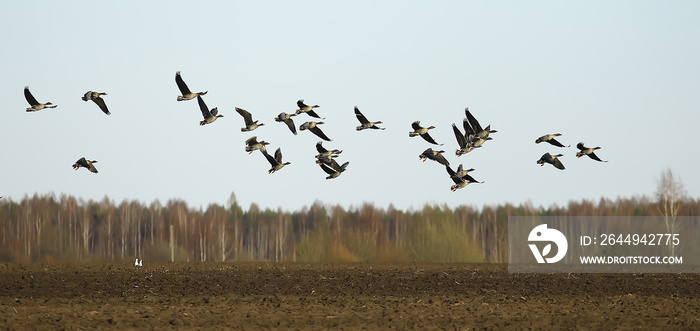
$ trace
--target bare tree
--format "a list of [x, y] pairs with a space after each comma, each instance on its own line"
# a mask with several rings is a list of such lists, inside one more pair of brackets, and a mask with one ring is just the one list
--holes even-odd
[[[661, 173], [661, 178], [657, 180], [657, 189], [656, 193], [659, 204], [658, 208], [664, 219], [667, 233], [677, 233], [676, 223], [679, 208], [686, 197], [687, 193], [682, 182], [679, 177], [674, 175], [670, 169], [667, 169]], [[675, 255], [675, 246], [670, 244], [671, 255]]]

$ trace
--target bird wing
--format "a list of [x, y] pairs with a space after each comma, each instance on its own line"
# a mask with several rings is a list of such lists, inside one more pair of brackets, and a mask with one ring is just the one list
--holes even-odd
[[453, 171], [449, 165], [445, 165], [445, 167], [450, 177], [454, 182], [455, 184], [459, 184], [463, 182], [464, 180], [461, 178], [456, 176], [456, 174], [454, 170]]
[[252, 117], [252, 115], [247, 111], [241, 108], [235, 107], [235, 109], [244, 119], [246, 126], [253, 124]]
[[277, 162], [281, 164], [282, 162], [282, 157], [281, 148], [277, 148], [275, 152], [275, 156], [274, 157]]
[[[279, 164], [276, 159], [267, 153], [266, 149], [260, 149], [263, 154], [271, 165], [273, 167]], [[279, 152], [279, 149], [278, 150]]]
[[304, 99], [301, 99], [297, 101], [297, 107], [298, 105], [299, 109], [302, 109], [308, 107], [304, 102]]
[[457, 141], [460, 147], [461, 148], [465, 148], [467, 144], [466, 138], [465, 137], [457, 127], [454, 123], [452, 125], [453, 131], [455, 135]]
[[285, 118], [284, 122], [288, 127], [294, 135], [297, 135], [297, 133], [295, 125], [292, 119], [290, 118], [286, 119]]
[[549, 142], [549, 143], [555, 146], [560, 147], [567, 147], [555, 139], [553, 138], [547, 141]]
[[420, 122], [421, 121], [414, 121], [412, 124], [412, 128], [415, 130], [417, 130], [421, 129]]
[[76, 164], [77, 164], [84, 167], [89, 168], [89, 165], [86, 160], [84, 156], [77, 161], [76, 160]]
[[110, 113], [104, 100], [104, 99], [98, 96], [97, 98], [93, 99], [93, 100], [105, 114], [110, 115]]
[[309, 130], [312, 132], [322, 139], [328, 141], [332, 140], [326, 136], [318, 126], [315, 126]]
[[584, 143], [583, 142], [579, 142], [576, 146], [578, 149], [583, 151], [583, 150], [587, 149], [584, 145]]
[[472, 183], [480, 183], [471, 176], [467, 174], [466, 174], [462, 177], [461, 177], [463, 181], [466, 181]]
[[321, 154], [329, 152], [328, 151], [328, 150], [322, 146], [322, 141], [320, 141], [316, 143], [316, 147], [317, 151]]
[[435, 160], [440, 163], [447, 166], [448, 164], [449, 166], [449, 161], [440, 153], [435, 153]]
[[466, 110], [465, 108], [465, 113], [470, 124], [473, 129], [476, 133], [483, 131], [483, 130], [479, 123], [476, 119], [467, 108]]
[[308, 110], [310, 111], [305, 112], [309, 115], [316, 118], [322, 118], [312, 110]]
[[476, 133], [469, 123], [468, 119], [466, 118], [464, 119], [463, 120], [463, 125], [465, 132], [465, 136], [475, 135]]
[[200, 109], [202, 114], [205, 119], [210, 117], [213, 115], [212, 114], [209, 110], [203, 99], [198, 94], [197, 98]]
[[257, 136], [253, 136], [249, 138], [248, 138], [245, 142], [247, 146], [252, 146], [252, 145], [257, 143]]
[[26, 99], [30, 105], [34, 106], [39, 104], [39, 103], [33, 96], [30, 91], [28, 86], [27, 85], [24, 89], [24, 94]]
[[180, 71], [177, 71], [176, 73], [175, 80], [177, 85], [183, 96], [192, 92], [190, 90], [182, 78], [181, 79]]
[[564, 170], [565, 168], [563, 164], [558, 158], [554, 158], [554, 160], [553, 165], [557, 168], [561, 170]]
[[367, 118], [359, 111], [358, 107], [354, 107], [354, 112], [357, 118], [360, 122], [362, 124], [369, 124], [369, 122]]
[[437, 145], [441, 145], [434, 141], [434, 140], [427, 132], [421, 135], [424, 139], [425, 140], [430, 143]]
[[337, 172], [337, 171], [331, 168], [324, 163], [321, 163], [320, 166], [327, 174], [331, 175]]
[[604, 161], [599, 158], [594, 152], [592, 152], [589, 154], [588, 155], [590, 158], [600, 162], [606, 162], [608, 161]]
[[98, 173], [98, 171], [94, 165], [93, 163], [89, 163], [89, 168], [88, 166], [89, 171], [93, 172], [94, 173]]

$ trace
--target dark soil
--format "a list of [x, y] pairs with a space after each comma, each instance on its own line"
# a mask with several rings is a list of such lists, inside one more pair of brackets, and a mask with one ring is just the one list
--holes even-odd
[[187, 263], [148, 263], [142, 268], [136, 269], [127, 264], [90, 264], [0, 264], [0, 329], [190, 329], [249, 329], [272, 328], [305, 329], [375, 329], [379, 328], [472, 330], [477, 329], [700, 329], [700, 276], [691, 274], [509, 274], [505, 265], [484, 264], [416, 265], [361, 264]]

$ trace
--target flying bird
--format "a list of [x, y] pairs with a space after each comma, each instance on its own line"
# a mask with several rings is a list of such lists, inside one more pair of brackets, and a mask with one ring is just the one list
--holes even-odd
[[456, 175], [455, 171], [450, 168], [449, 165], [445, 165], [446, 169], [450, 177], [453, 181], [455, 184], [450, 187], [451, 191], [455, 191], [462, 188], [466, 187], [468, 184], [473, 183], [483, 183], [483, 181], [479, 182], [469, 175], [465, 174], [461, 177]]
[[479, 123], [476, 119], [471, 113], [468, 108], [465, 108], [465, 114], [469, 123], [471, 126], [474, 132], [476, 138], [485, 138], [489, 136], [489, 134], [498, 132], [495, 130], [491, 130], [489, 125], [485, 128], [482, 129], [481, 125]]
[[550, 153], [546, 153], [541, 156], [541, 157], [537, 162], [538, 165], [539, 163], [542, 167], [546, 163], [552, 164], [552, 165], [558, 169], [562, 170], [566, 169], [562, 163], [559, 159], [559, 157], [563, 156], [563, 154], [551, 155]]
[[98, 163], [97, 162], [96, 160], [91, 160], [93, 161], [88, 160], [87, 161], [85, 157], [83, 157], [76, 161], [73, 165], [74, 170], [78, 170], [81, 167], [83, 167], [94, 173], [98, 173], [98, 171], [94, 165], [94, 163]]
[[291, 164], [290, 162], [282, 162], [282, 155], [281, 150], [279, 147], [275, 152], [275, 153], [274, 157], [268, 154], [265, 147], [264, 147], [260, 149], [260, 150], [266, 158], [271, 165], [271, 167], [267, 173], [271, 174], [281, 169], [285, 166]]
[[330, 166], [324, 163], [321, 163], [320, 166], [329, 176], [326, 177], [326, 179], [333, 179], [338, 177], [341, 173], [345, 171], [349, 163], [350, 162], [346, 162], [340, 166], [335, 160], [331, 160], [330, 165]]
[[322, 145], [322, 141], [318, 141], [316, 145], [316, 148], [319, 154], [315, 156], [317, 159], [316, 163], [319, 164], [325, 163], [326, 164], [331, 164], [332, 159], [338, 156], [343, 151], [337, 149], [329, 150], [323, 147]]
[[[467, 135], [463, 134], [462, 133], [453, 122], [452, 127], [453, 131], [457, 141], [460, 148], [456, 150], [455, 154], [459, 157], [460, 156], [469, 152], [474, 148], [471, 143]], [[465, 118], [464, 122], [466, 126], [469, 125]]]
[[222, 117], [223, 117], [223, 115], [219, 115], [217, 107], [214, 108], [210, 110], [208, 108], [201, 96], [197, 95], [197, 98], [200, 109], [203, 116], [204, 120], [200, 121], [200, 126], [214, 122], [217, 118]]
[[558, 147], [570, 147], [564, 145], [554, 138], [563, 135], [559, 133], [554, 133], [556, 134], [550, 134], [544, 135], [536, 139], [535, 143], [538, 144], [542, 142], [546, 142]]
[[175, 80], [178, 87], [182, 95], [177, 97], [177, 101], [183, 101], [190, 100], [201, 95], [205, 95], [208, 91], [194, 93], [190, 91], [190, 90], [184, 81], [181, 76], [180, 71], [177, 71], [175, 76]]
[[29, 89], [29, 85], [24, 87], [24, 92], [25, 98], [30, 105], [32, 107], [26, 108], [26, 112], [31, 112], [41, 110], [45, 108], [56, 108], [57, 106], [58, 105], [53, 105], [51, 102], [41, 103], [38, 102], [31, 93]]
[[443, 151], [445, 150], [436, 151], [431, 148], [429, 148], [419, 155], [419, 159], [420, 159], [424, 162], [428, 159], [433, 160], [437, 162], [446, 166], [449, 166], [449, 161], [441, 154], [445, 152]]
[[245, 126], [244, 128], [240, 128], [242, 132], [251, 131], [259, 127], [265, 125], [262, 123], [258, 123], [258, 120], [253, 121], [251, 113], [241, 108], [235, 106], [235, 110], [244, 118]]
[[275, 119], [276, 122], [281, 122], [285, 123], [290, 130], [294, 135], [297, 135], [297, 133], [295, 125], [291, 117], [297, 115], [295, 114], [288, 114], [285, 112], [281, 112]]
[[454, 176], [458, 177], [463, 178], [467, 176], [469, 172], [475, 171], [474, 167], [466, 170], [463, 169], [463, 165], [461, 164], [460, 164], [457, 169], [454, 175]]
[[355, 114], [361, 125], [356, 127], [356, 130], [359, 131], [366, 129], [376, 129], [383, 130], [386, 128], [381, 128], [375, 125], [378, 124], [382, 124], [382, 122], [381, 121], [371, 122], [361, 113], [357, 106], [355, 106], [354, 111]]
[[304, 99], [301, 99], [297, 101], [297, 106], [300, 108], [296, 110], [295, 115], [301, 114], [302, 113], [306, 113], [311, 116], [317, 118], [321, 118], [320, 116], [316, 114], [313, 110], [314, 108], [318, 108], [321, 106], [315, 105], [311, 106], [307, 105], [304, 103]]
[[245, 149], [246, 152], [249, 152], [249, 156], [253, 151], [264, 148], [265, 145], [269, 145], [269, 143], [265, 141], [262, 141], [258, 142], [257, 140], [257, 136], [252, 136], [254, 137], [251, 137], [245, 141], [246, 146]]
[[302, 131], [307, 130], [307, 129], [316, 135], [320, 138], [327, 141], [331, 141], [321, 130], [318, 126], [320, 124], [324, 124], [324, 122], [316, 122], [310, 121], [302, 124], [299, 128]]
[[412, 127], [415, 131], [409, 132], [409, 137], [412, 137], [420, 135], [423, 139], [432, 144], [438, 145], [442, 145], [443, 144], [439, 144], [429, 135], [428, 130], [436, 128], [434, 126], [430, 126], [426, 128], [420, 126], [420, 121], [415, 121], [412, 123]]
[[608, 162], [607, 160], [605, 161], [601, 160], [594, 152], [596, 150], [601, 149], [601, 147], [597, 147], [591, 148], [585, 147], [583, 142], [579, 142], [576, 147], [580, 150], [580, 151], [576, 153], [577, 158], [579, 158], [585, 155], [589, 156], [592, 159], [601, 162]]
[[109, 115], [112, 113], [110, 113], [104, 100], [101, 96], [102, 95], [106, 95], [108, 94], [103, 92], [99, 92], [87, 91], [81, 99], [86, 102], [91, 100], [99, 106], [99, 107], [105, 114]]

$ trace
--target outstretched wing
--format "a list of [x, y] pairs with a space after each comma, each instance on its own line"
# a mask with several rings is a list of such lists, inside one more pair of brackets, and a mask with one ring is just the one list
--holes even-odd
[[463, 120], [463, 126], [465, 130], [465, 136], [472, 136], [476, 134], [476, 133], [469, 123], [468, 119], [466, 118], [464, 119]]
[[442, 145], [443, 144], [438, 144], [429, 134], [429, 133], [425, 132], [427, 133], [422, 134], [421, 136], [428, 142], [432, 144], [438, 145]]
[[553, 165], [557, 168], [561, 170], [564, 170], [565, 168], [563, 164], [558, 158], [554, 158], [554, 162]]
[[328, 151], [328, 150], [322, 146], [322, 141], [320, 141], [316, 143], [316, 147], [317, 151], [321, 154], [329, 152]]
[[599, 158], [596, 154], [592, 152], [593, 153], [588, 154], [588, 155], [590, 158], [600, 162], [606, 162], [608, 161], [604, 161]]
[[357, 106], [354, 108], [354, 112], [357, 118], [360, 122], [362, 124], [368, 124], [369, 122], [367, 118], [360, 112]]
[[97, 98], [93, 99], [93, 100], [105, 114], [110, 115], [110, 113], [104, 100], [104, 99], [98, 96]]
[[175, 80], [177, 85], [183, 96], [191, 93], [190, 89], [188, 87], [182, 78], [181, 79], [180, 71], [177, 71], [176, 73]]
[[211, 117], [212, 115], [204, 101], [201, 97], [201, 96], [198, 95], [197, 97], [198, 103], [199, 106], [202, 114], [205, 119]]
[[282, 163], [282, 157], [281, 148], [277, 148], [275, 152], [275, 156], [274, 157], [277, 162], [278, 163]]
[[[265, 148], [261, 148], [260, 150], [263, 155], [265, 156], [268, 161], [273, 167], [278, 164], [277, 160], [275, 158], [268, 154]], [[278, 150], [279, 152], [279, 149]]]
[[304, 99], [301, 99], [297, 101], [297, 107], [298, 105], [299, 109], [302, 109], [308, 107], [304, 102]]
[[318, 126], [314, 126], [314, 127], [310, 129], [310, 131], [322, 139], [328, 141], [332, 140], [326, 136]]
[[24, 90], [24, 94], [26, 99], [30, 105], [34, 106], [39, 104], [39, 102], [34, 98], [29, 89], [29, 86], [25, 86]]
[[583, 142], [579, 142], [576, 146], [579, 150], [583, 150], [582, 151], [586, 149], [586, 147], [585, 147]]
[[453, 131], [455, 135], [457, 141], [460, 148], [464, 148], [467, 146], [467, 142], [465, 137], [457, 127], [454, 123], [452, 125]]
[[470, 124], [473, 130], [477, 133], [483, 131], [483, 130], [479, 123], [476, 119], [466, 107], [465, 112], [465, 113]]
[[549, 143], [555, 146], [560, 147], [567, 147], [555, 139], [553, 138], [547, 141], [549, 142]]
[[243, 118], [245, 122], [246, 126], [248, 126], [252, 124], [253, 123], [252, 119], [252, 115], [247, 111], [241, 108], [237, 107], [235, 107], [235, 109]]

